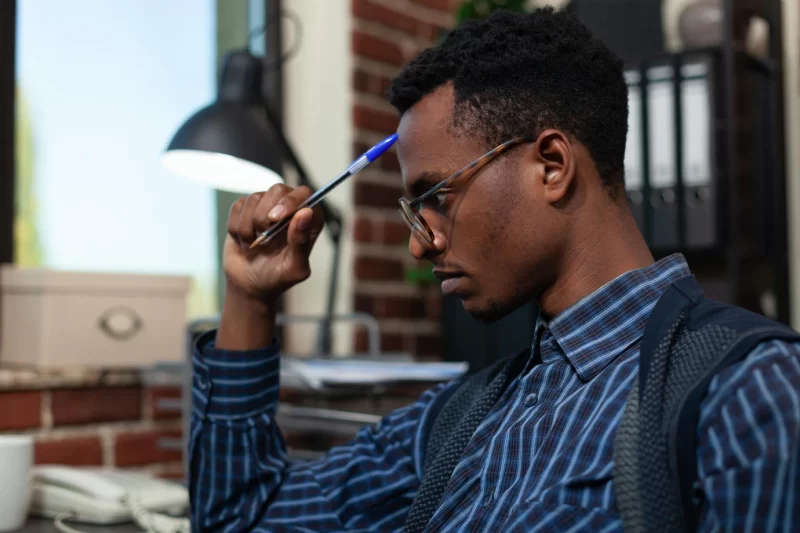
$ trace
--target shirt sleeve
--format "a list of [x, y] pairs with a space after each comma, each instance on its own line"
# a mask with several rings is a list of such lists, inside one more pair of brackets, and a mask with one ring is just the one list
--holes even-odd
[[277, 346], [250, 352], [216, 350], [210, 337], [201, 338], [193, 358], [193, 405], [189, 445], [190, 467], [191, 522], [193, 532], [303, 531], [388, 531], [401, 529], [419, 484], [420, 455], [418, 429], [433, 400], [448, 384], [442, 384], [428, 391], [415, 403], [395, 411], [373, 427], [364, 427], [348, 445], [333, 448], [320, 460], [293, 463], [287, 456], [283, 436], [274, 421], [279, 395], [279, 351]]
[[701, 409], [698, 455], [699, 492], [703, 498], [698, 531], [775, 532], [789, 532], [800, 523], [800, 404], [800, 345], [770, 340], [759, 346], [742, 363], [724, 371], [712, 381], [707, 399]]

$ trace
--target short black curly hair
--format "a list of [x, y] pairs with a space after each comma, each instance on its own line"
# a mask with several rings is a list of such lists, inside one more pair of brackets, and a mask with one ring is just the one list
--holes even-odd
[[624, 183], [624, 154], [627, 134], [628, 96], [622, 62], [571, 13], [544, 8], [527, 13], [497, 11], [485, 20], [467, 22], [450, 32], [439, 46], [427, 49], [409, 63], [393, 81], [388, 93], [389, 100], [402, 114], [438, 87], [451, 82], [455, 93], [454, 125], [482, 136], [489, 148], [516, 136], [537, 135], [546, 128], [556, 128], [573, 135], [588, 148], [604, 184], [619, 186]]

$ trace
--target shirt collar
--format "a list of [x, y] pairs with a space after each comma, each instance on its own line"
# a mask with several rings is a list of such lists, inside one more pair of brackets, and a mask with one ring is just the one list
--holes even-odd
[[[678, 280], [692, 275], [682, 254], [675, 254], [644, 268], [625, 273], [571, 306], [551, 320], [547, 326], [568, 360], [583, 381], [589, 381], [595, 376], [626, 348], [641, 338], [652, 309], [666, 289]], [[544, 325], [543, 321], [539, 319], [539, 325]]]

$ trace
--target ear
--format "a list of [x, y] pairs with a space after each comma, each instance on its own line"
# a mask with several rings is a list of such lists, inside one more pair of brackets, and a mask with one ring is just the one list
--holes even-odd
[[553, 129], [549, 129], [542, 132], [537, 139], [535, 147], [535, 155], [545, 194], [545, 200], [552, 204], [556, 204], [562, 201], [567, 195], [574, 179], [576, 166], [570, 140], [563, 132]]

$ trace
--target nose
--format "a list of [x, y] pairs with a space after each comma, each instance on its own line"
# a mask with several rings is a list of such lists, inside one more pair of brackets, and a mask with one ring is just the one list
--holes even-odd
[[431, 256], [440, 254], [445, 250], [446, 246], [445, 239], [443, 235], [434, 230], [434, 239], [432, 243], [426, 239], [416, 231], [412, 231], [411, 237], [409, 243], [409, 252], [416, 260], [429, 259]]
[[424, 258], [426, 254], [426, 249], [433, 246], [425, 240], [417, 231], [411, 231], [411, 237], [409, 241], [409, 252], [415, 259], [420, 260]]

